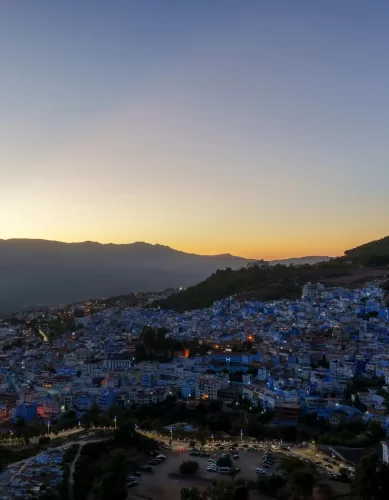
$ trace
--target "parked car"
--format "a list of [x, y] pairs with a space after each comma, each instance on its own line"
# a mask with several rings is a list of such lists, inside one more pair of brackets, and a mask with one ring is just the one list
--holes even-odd
[[152, 472], [153, 470], [151, 466], [152, 465], [143, 465], [145, 466], [140, 466], [141, 470], [145, 472]]
[[230, 472], [231, 468], [229, 467], [218, 467], [217, 472], [222, 474], [226, 474]]
[[233, 457], [234, 459], [238, 459], [241, 457], [237, 454], [234, 454]]
[[151, 465], [157, 465], [159, 464], [158, 460], [154, 459], [153, 459], [148, 463]]
[[141, 472], [138, 471], [134, 473], [134, 476], [141, 477], [142, 473], [141, 475]]
[[261, 475], [266, 475], [266, 471], [260, 468], [256, 468], [256, 474]]
[[130, 481], [126, 483], [127, 487], [133, 487], [138, 485], [138, 482], [135, 480], [131, 481]]

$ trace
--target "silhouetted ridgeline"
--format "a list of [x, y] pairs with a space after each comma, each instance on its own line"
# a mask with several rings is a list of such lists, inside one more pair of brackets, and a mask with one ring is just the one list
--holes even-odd
[[351, 260], [355, 263], [358, 263], [362, 265], [374, 265], [378, 266], [389, 265], [389, 236], [380, 239], [375, 241], [370, 242], [352, 249], [345, 251], [345, 257]]
[[[113, 244], [101, 244], [92, 242], [70, 243], [42, 240], [12, 239], [0, 241], [0, 314], [15, 312], [21, 309], [54, 304], [64, 304], [86, 299], [114, 296], [144, 291], [152, 292], [171, 288], [186, 287], [199, 282], [217, 270], [227, 268], [238, 269], [249, 264], [250, 260], [226, 254], [211, 256], [196, 255], [178, 251], [166, 246], [148, 244], [143, 242], [119, 245]], [[316, 261], [325, 257], [308, 257], [301, 259], [296, 259], [295, 262]]]

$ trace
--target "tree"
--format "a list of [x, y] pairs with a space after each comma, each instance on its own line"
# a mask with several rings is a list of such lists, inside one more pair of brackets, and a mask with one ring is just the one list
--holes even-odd
[[217, 466], [220, 467], [230, 467], [230, 469], [233, 465], [231, 458], [229, 454], [222, 454], [217, 461]]
[[234, 484], [231, 482], [220, 481], [216, 481], [214, 485], [210, 487], [206, 490], [205, 497], [210, 500], [234, 500], [235, 488]]
[[311, 471], [302, 469], [301, 470], [297, 469], [292, 472], [289, 477], [287, 485], [288, 497], [289, 499], [298, 500], [309, 497], [312, 491], [315, 481], [313, 473]]
[[195, 461], [189, 461], [191, 460], [187, 461], [183, 461], [180, 466], [179, 469], [181, 474], [189, 475], [193, 475], [194, 474], [198, 471], [199, 467], [199, 463]]
[[127, 497], [127, 490], [125, 484], [126, 476], [125, 463], [127, 456], [126, 452], [123, 450], [115, 450], [111, 455], [105, 467], [105, 472], [101, 480], [94, 489], [95, 494], [99, 500], [110, 500], [113, 498], [116, 500], [125, 500]]
[[196, 487], [192, 487], [191, 489], [187, 488], [182, 488], [181, 491], [181, 500], [201, 500], [201, 495], [200, 490]]
[[376, 453], [362, 458], [360, 464], [356, 467], [355, 478], [353, 485], [356, 495], [359, 500], [382, 500], [387, 499], [389, 488], [389, 465], [382, 463]]

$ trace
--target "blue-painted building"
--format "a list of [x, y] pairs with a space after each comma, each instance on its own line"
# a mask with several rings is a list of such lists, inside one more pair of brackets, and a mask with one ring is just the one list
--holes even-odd
[[15, 411], [15, 415], [13, 420], [15, 424], [19, 419], [24, 419], [25, 422], [29, 422], [34, 421], [37, 417], [37, 409], [38, 405], [35, 403], [26, 403], [24, 402], [17, 405]]

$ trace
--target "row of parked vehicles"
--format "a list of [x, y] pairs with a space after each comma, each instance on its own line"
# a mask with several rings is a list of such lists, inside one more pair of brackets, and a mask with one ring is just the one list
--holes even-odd
[[[231, 467], [226, 466], [222, 467], [218, 467], [216, 461], [212, 459], [211, 458], [208, 462], [207, 469], [205, 469], [209, 472], [216, 472], [222, 474], [226, 474], [230, 473], [231, 469]], [[239, 473], [240, 469], [236, 467], [234, 467], [234, 470]]]
[[164, 461], [166, 458], [166, 456], [162, 454], [159, 454], [159, 452], [155, 450], [153, 450], [149, 452], [149, 455], [153, 456], [153, 457], [149, 462], [150, 465], [157, 465]]
[[133, 476], [129, 476], [127, 477], [126, 486], [129, 487], [133, 487], [138, 485], [138, 481], [137, 478], [141, 477], [141, 472], [135, 472]]

